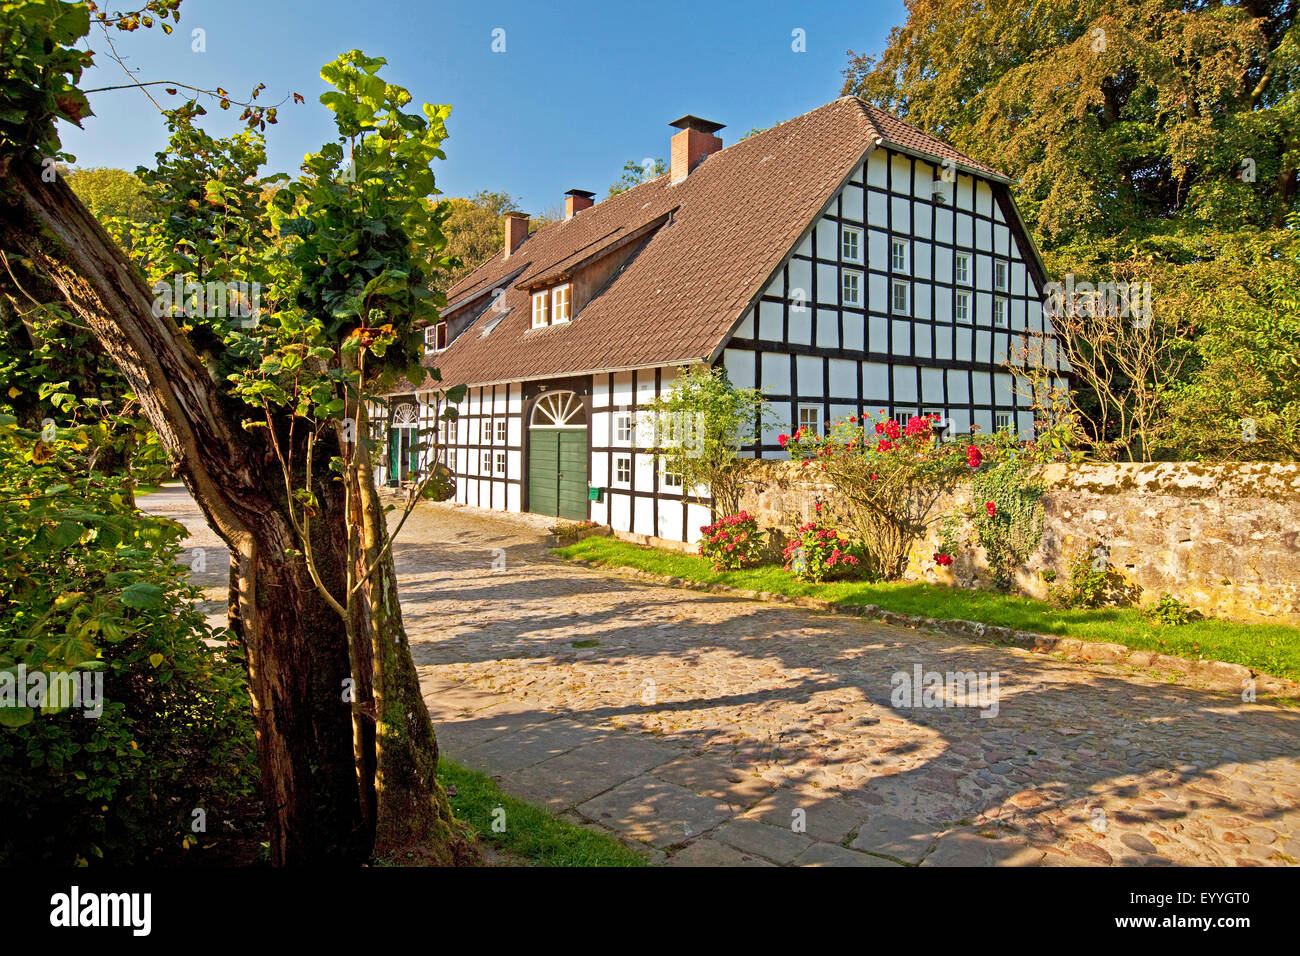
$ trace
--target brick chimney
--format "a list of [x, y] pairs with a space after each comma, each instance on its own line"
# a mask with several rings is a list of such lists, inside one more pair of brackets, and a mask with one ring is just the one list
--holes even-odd
[[589, 208], [594, 205], [594, 192], [577, 189], [571, 189], [565, 193], [565, 219], [571, 218], [576, 212]]
[[722, 140], [715, 135], [724, 125], [704, 120], [694, 116], [687, 115], [669, 124], [681, 130], [671, 138], [670, 184], [680, 182], [708, 155], [722, 149]]
[[504, 231], [505, 235], [504, 252], [504, 258], [508, 258], [513, 252], [529, 235], [529, 224], [530, 218], [528, 214], [519, 212], [506, 212], [504, 216]]

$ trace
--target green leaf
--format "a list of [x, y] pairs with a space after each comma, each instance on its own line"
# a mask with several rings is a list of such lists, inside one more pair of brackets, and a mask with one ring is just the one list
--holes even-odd
[[125, 588], [120, 596], [121, 602], [128, 607], [139, 609], [145, 609], [159, 606], [163, 603], [164, 593], [161, 587], [146, 581], [140, 581]]

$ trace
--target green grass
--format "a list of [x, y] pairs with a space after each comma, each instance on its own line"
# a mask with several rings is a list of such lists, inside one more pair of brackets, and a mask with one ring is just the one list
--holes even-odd
[[[456, 793], [449, 798], [456, 817], [470, 826], [483, 842], [508, 855], [520, 857], [536, 866], [577, 867], [635, 867], [648, 865], [644, 859], [618, 841], [602, 833], [561, 820], [546, 810], [505, 795], [488, 776], [441, 758], [437, 774], [444, 787], [453, 787]], [[504, 810], [505, 832], [492, 832], [493, 813], [499, 807]]]
[[1300, 680], [1300, 628], [1283, 625], [1251, 624], [1210, 617], [1178, 626], [1155, 625], [1136, 608], [1064, 609], [1030, 598], [979, 590], [954, 588], [915, 582], [840, 581], [821, 584], [799, 581], [779, 567], [771, 566], [732, 572], [718, 572], [696, 555], [645, 547], [611, 538], [591, 537], [553, 552], [562, 558], [588, 560], [706, 583], [720, 583], [741, 589], [826, 599], [845, 605], [875, 605], [894, 612], [943, 619], [958, 619], [1089, 641], [1111, 642], [1174, 656], [1238, 663], [1277, 677]]

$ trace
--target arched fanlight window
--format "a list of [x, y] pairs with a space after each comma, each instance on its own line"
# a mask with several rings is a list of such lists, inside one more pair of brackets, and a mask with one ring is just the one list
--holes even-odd
[[393, 416], [393, 424], [397, 426], [417, 424], [418, 416], [416, 406], [410, 403], [404, 403], [395, 408]]
[[571, 391], [564, 391], [544, 395], [535, 402], [530, 421], [530, 428], [563, 428], [586, 427], [587, 423], [586, 411], [581, 398]]

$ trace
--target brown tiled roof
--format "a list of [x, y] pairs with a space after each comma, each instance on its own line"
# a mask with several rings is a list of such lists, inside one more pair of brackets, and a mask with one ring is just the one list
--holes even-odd
[[[500, 252], [450, 289], [446, 300], [453, 305], [476, 296], [480, 310], [495, 287], [506, 289], [499, 303], [509, 310], [487, 337], [479, 334], [488, 321], [501, 313], [486, 312], [456, 337], [447, 350], [426, 360], [440, 369], [443, 385], [492, 383], [702, 360], [712, 355], [809, 224], [877, 139], [1000, 177], [998, 173], [854, 97], [845, 97], [712, 154], [677, 185], [663, 175], [534, 232], [506, 259]], [[666, 218], [620, 272], [569, 323], [532, 330], [527, 288], [532, 281], [593, 257], [662, 217]]]

